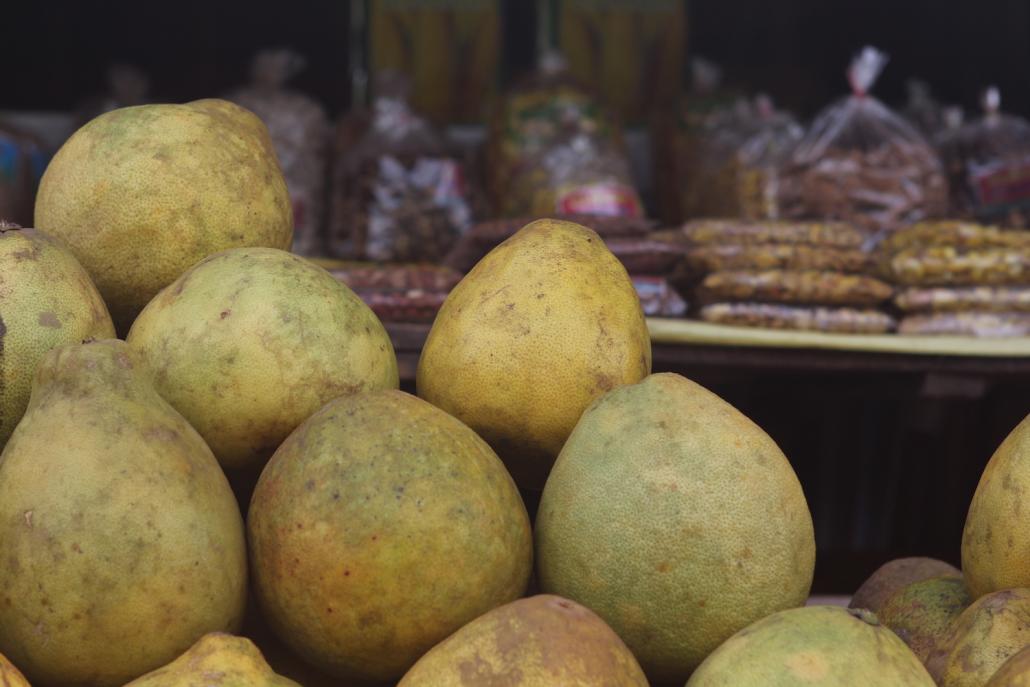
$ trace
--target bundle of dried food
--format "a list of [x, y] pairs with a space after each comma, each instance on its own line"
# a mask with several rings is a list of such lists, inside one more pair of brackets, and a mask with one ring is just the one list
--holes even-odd
[[372, 309], [381, 320], [389, 322], [431, 322], [452, 288], [461, 280], [461, 274], [449, 268], [424, 264], [405, 264], [383, 265], [372, 263], [354, 263], [330, 271], [334, 277], [346, 284]]
[[471, 218], [461, 163], [449, 151], [427, 122], [412, 111], [407, 101], [407, 82], [400, 74], [381, 72], [376, 81], [376, 93], [367, 130], [337, 163], [334, 171], [332, 215], [329, 234], [329, 249], [332, 254], [344, 258], [383, 261], [440, 261], [469, 226]]
[[[750, 221], [737, 219], [703, 219], [688, 222], [676, 232], [681, 240], [690, 244], [804, 244], [818, 246], [856, 249], [862, 247], [869, 237], [850, 224], [841, 222]], [[673, 234], [664, 234], [671, 240], [676, 240]]]
[[754, 101], [738, 100], [734, 105], [709, 113], [687, 132], [681, 147], [680, 203], [686, 217], [737, 216], [753, 219], [774, 219], [779, 217], [779, 174], [786, 158], [801, 139], [803, 130], [791, 115], [775, 109], [770, 98], [761, 94]]
[[700, 311], [700, 318], [705, 321], [720, 324], [778, 329], [805, 330], [825, 332], [874, 334], [892, 331], [896, 325], [894, 319], [886, 313], [877, 310], [840, 307], [803, 307], [778, 304], [744, 302], [740, 303], [716, 303], [703, 306]]
[[1030, 336], [1030, 312], [996, 312], [968, 311], [966, 312], [950, 312], [908, 316], [901, 320], [898, 330], [900, 334], [917, 335], [945, 335], [993, 338]]
[[823, 218], [849, 221], [869, 232], [891, 231], [921, 220], [942, 216], [947, 210], [947, 189], [943, 169], [935, 151], [914, 127], [868, 94], [887, 57], [868, 46], [853, 61], [847, 73], [853, 94], [832, 105], [817, 116], [809, 130], [787, 160], [779, 176], [781, 216], [791, 218]]
[[913, 225], [886, 237], [878, 243], [877, 249], [880, 254], [888, 257], [904, 249], [934, 246], [949, 246], [966, 249], [993, 248], [1030, 248], [1030, 232], [1003, 229], [992, 226], [987, 226], [966, 221], [950, 220], [948, 221], [924, 222]]
[[908, 313], [916, 313], [929, 312], [934, 313], [972, 311], [1013, 312], [1023, 312], [1030, 313], [1030, 286], [968, 286], [966, 287], [912, 287], [902, 290], [895, 296], [894, 303], [901, 310]]
[[317, 255], [323, 251], [323, 236], [327, 155], [330, 127], [325, 109], [311, 97], [287, 88], [286, 83], [303, 69], [306, 60], [300, 55], [288, 49], [259, 51], [251, 63], [251, 84], [232, 93], [227, 98], [254, 112], [267, 126], [288, 186], [294, 217], [293, 252], [306, 255]]
[[665, 278], [653, 276], [645, 276], [637, 275], [631, 277], [633, 284], [641, 303], [645, 315], [649, 317], [659, 317], [674, 318], [683, 317], [687, 310], [687, 304], [680, 295]]
[[887, 264], [888, 272], [895, 283], [908, 286], [957, 286], [1030, 284], [1030, 247], [1001, 247], [965, 248], [954, 246], [936, 245], [932, 246], [907, 248], [890, 255]]
[[735, 301], [822, 305], [852, 305], [875, 306], [889, 299], [894, 292], [891, 286], [873, 277], [828, 271], [797, 271], [775, 270], [760, 271], [741, 270], [716, 272], [707, 275], [702, 281], [698, 289], [699, 298], [704, 302]]
[[796, 243], [743, 244], [739, 243], [707, 243], [686, 248], [685, 263], [688, 269], [697, 274], [729, 270], [813, 270], [846, 273], [865, 273], [870, 271], [872, 260], [869, 253], [858, 248], [844, 248]]
[[1030, 208], [1030, 122], [1020, 117], [1002, 113], [1000, 109], [1000, 93], [997, 87], [989, 87], [983, 98], [984, 113], [981, 118], [963, 126], [951, 135], [944, 137], [941, 143], [941, 155], [948, 173], [952, 211], [963, 216], [971, 216], [984, 221], [999, 221], [1011, 226], [1027, 226], [1027, 212]]

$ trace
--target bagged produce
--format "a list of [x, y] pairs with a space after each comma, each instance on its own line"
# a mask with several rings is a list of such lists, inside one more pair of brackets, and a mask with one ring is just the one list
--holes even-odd
[[397, 73], [381, 73], [376, 83], [376, 93], [367, 130], [341, 158], [334, 173], [333, 213], [329, 235], [329, 251], [338, 257], [382, 261], [439, 261], [471, 223], [471, 217], [461, 163], [448, 152], [443, 142], [427, 122], [412, 111], [406, 99], [407, 82]]
[[1000, 112], [1000, 93], [997, 87], [989, 87], [983, 98], [984, 113], [981, 118], [963, 126], [941, 142], [941, 154], [948, 172], [952, 208], [957, 214], [973, 216], [981, 220], [1003, 222], [1011, 226], [1027, 226], [1026, 212], [1030, 207], [1030, 121]]
[[848, 308], [804, 307], [762, 303], [744, 302], [740, 303], [717, 303], [704, 306], [700, 311], [700, 319], [709, 322], [730, 325], [843, 333], [884, 333], [892, 330], [896, 323], [888, 314], [879, 311]]
[[887, 60], [884, 54], [868, 46], [853, 61], [848, 71], [852, 94], [833, 104], [817, 116], [806, 135], [789, 157], [780, 175], [780, 208], [782, 216], [790, 218], [823, 218], [850, 221], [868, 232], [891, 231], [914, 222], [943, 215], [947, 208], [947, 187], [941, 164], [934, 150], [914, 127], [868, 94], [870, 89]]
[[848, 275], [827, 271], [786, 271], [782, 270], [750, 271], [713, 272], [704, 278], [698, 290], [699, 296], [707, 302], [720, 301], [748, 301], [837, 305], [874, 305], [891, 298], [893, 287], [873, 277], [859, 275]]
[[303, 94], [286, 88], [286, 83], [304, 67], [305, 61], [302, 56], [289, 50], [279, 49], [259, 52], [251, 63], [251, 84], [232, 93], [227, 98], [255, 113], [267, 126], [288, 187], [294, 218], [293, 253], [315, 255], [322, 252], [327, 164], [327, 154], [330, 132], [329, 122], [325, 110], [318, 102]]
[[786, 243], [777, 244], [709, 243], [687, 248], [685, 259], [688, 269], [697, 274], [729, 270], [809, 270], [832, 271], [847, 273], [860, 273], [868, 271], [872, 262], [870, 254], [860, 249]]
[[933, 246], [905, 248], [889, 257], [886, 267], [891, 279], [897, 284], [934, 286], [941, 285], [968, 286], [973, 285], [1007, 285], [1030, 284], [1030, 247], [1003, 247], [967, 248], [951, 245], [931, 245]]
[[852, 248], [861, 247], [867, 238], [863, 233], [850, 224], [835, 222], [807, 222], [745, 221], [734, 219], [707, 219], [688, 222], [683, 226], [680, 232], [687, 242], [696, 244], [719, 243], [761, 244], [780, 243], [795, 243]]
[[971, 287], [915, 287], [902, 290], [894, 299], [895, 305], [900, 309], [907, 312], [951, 312], [972, 310], [977, 311], [1025, 312], [1030, 313], [1030, 286], [1021, 287], [1017, 286], [1011, 287], [969, 286]]
[[951, 335], [985, 337], [1007, 337], [1030, 336], [1030, 313], [1022, 312], [974, 312], [953, 312], [924, 315], [911, 315], [901, 320], [898, 330], [900, 334], [925, 335]]

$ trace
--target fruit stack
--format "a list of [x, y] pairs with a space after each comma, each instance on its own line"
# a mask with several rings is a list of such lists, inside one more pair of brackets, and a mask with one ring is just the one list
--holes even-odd
[[881, 269], [885, 277], [899, 287], [894, 304], [905, 314], [898, 328], [901, 334], [944, 334], [993, 337], [1030, 335], [1030, 232], [1000, 229], [964, 222], [935, 222], [918, 224], [893, 234], [880, 244]]
[[858, 333], [883, 333], [893, 328], [893, 318], [877, 308], [891, 297], [892, 287], [869, 274], [872, 262], [863, 248], [864, 235], [853, 227], [843, 224], [752, 222], [733, 220], [702, 220], [687, 223], [679, 230], [665, 234], [664, 239], [686, 245], [685, 271], [679, 281], [693, 289], [700, 304], [699, 317], [707, 322], [760, 327]]

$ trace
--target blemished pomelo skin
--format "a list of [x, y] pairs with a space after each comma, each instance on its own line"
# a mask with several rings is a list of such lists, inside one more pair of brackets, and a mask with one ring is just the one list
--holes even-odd
[[109, 313], [88, 274], [69, 251], [55, 240], [31, 228], [25, 229], [0, 221], [0, 451], [7, 441], [28, 405], [32, 382], [38, 363], [49, 350], [61, 344], [81, 341], [88, 338], [114, 338], [115, 332]]
[[682, 682], [721, 642], [752, 622], [777, 611], [802, 605], [808, 596], [814, 570], [815, 546], [811, 515], [795, 473], [775, 442], [753, 422], [713, 393], [679, 375], [662, 373], [614, 390], [595, 402], [583, 415], [558, 458], [544, 489], [536, 521], [537, 568], [542, 591], [576, 600], [601, 616], [629, 646], [653, 682]]
[[812, 606], [779, 612], [758, 621], [737, 633], [712, 653], [687, 682], [687, 687], [847, 687], [862, 685], [882, 687], [934, 687], [934, 682], [918, 659], [900, 639], [877, 621], [875, 615], [863, 609], [847, 609], [829, 606]]
[[119, 332], [126, 332], [136, 315], [155, 294], [204, 257], [228, 248], [258, 246], [288, 249], [292, 243], [293, 217], [286, 184], [265, 125], [249, 111], [226, 101], [211, 99], [182, 104], [157, 104], [122, 108], [101, 115], [79, 129], [57, 152], [42, 177], [37, 196], [34, 221], [38, 228], [63, 240], [92, 277], [108, 305]]
[[985, 687], [1030, 687], [1030, 646], [1027, 646], [1007, 660], [1002, 666], [991, 678]]
[[640, 303], [627, 272], [594, 231], [568, 221], [540, 220], [530, 223], [485, 256], [448, 295], [431, 328], [417, 368], [417, 394], [466, 423], [495, 449], [522, 488], [541, 489], [547, 473], [583, 411], [592, 401], [615, 387], [640, 381], [651, 369], [650, 338]]
[[614, 632], [592, 611], [572, 601], [549, 595], [539, 595], [515, 601], [495, 609], [474, 620], [433, 648], [413, 666], [399, 683], [397, 687], [471, 687], [475, 685], [502, 685], [509, 687], [649, 687], [645, 675], [630, 651]]
[[1018, 588], [990, 593], [977, 599], [956, 618], [945, 635], [938, 643], [927, 662], [928, 670], [940, 687], [982, 687], [1009, 658], [1030, 644], [1030, 589]]
[[27, 412], [0, 457], [0, 649], [35, 685], [117, 687], [174, 659], [207, 632], [237, 630], [242, 620], [246, 595], [247, 566], [243, 520], [227, 480], [202, 438], [152, 387], [141, 363], [123, 341], [104, 340], [86, 344], [65, 344], [49, 352], [39, 366]]
[[1005, 438], [984, 469], [970, 505], [962, 537], [962, 567], [969, 589], [975, 598], [998, 590], [1021, 587], [1030, 587], [1030, 529], [1027, 525], [1028, 506], [1024, 495], [1030, 493], [1030, 414]]
[[293, 429], [330, 400], [349, 393], [399, 387], [397, 364], [390, 337], [374, 313], [348, 288], [323, 269], [284, 251], [266, 248], [232, 249], [206, 258], [165, 288], [139, 315], [126, 341], [149, 364], [158, 392], [193, 424], [226, 469], [260, 468]]
[[878, 614], [885, 603], [895, 594], [909, 585], [919, 581], [941, 576], [961, 577], [961, 571], [944, 561], [926, 557], [907, 557], [888, 561], [875, 570], [862, 584], [852, 597], [849, 608], [864, 608]]
[[301, 687], [295, 682], [275, 673], [265, 660], [260, 651], [248, 638], [223, 633], [209, 633], [201, 638], [186, 652], [171, 663], [131, 682], [126, 687]]
[[943, 576], [912, 583], [891, 596], [878, 613], [879, 620], [893, 631], [908, 645], [921, 661], [926, 663], [932, 651], [947, 632], [951, 624], [973, 601], [961, 577]]
[[398, 390], [353, 394], [331, 402], [301, 425], [282, 445], [263, 471], [250, 504], [248, 530], [255, 589], [266, 619], [283, 640], [310, 663], [347, 681], [395, 682], [432, 646], [485, 612], [524, 594], [532, 565], [532, 537], [528, 516], [514, 482], [492, 449], [463, 423], [426, 402]]

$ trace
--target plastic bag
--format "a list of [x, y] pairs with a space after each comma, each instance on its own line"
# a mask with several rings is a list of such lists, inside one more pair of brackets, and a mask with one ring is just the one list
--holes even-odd
[[901, 310], [908, 312], [929, 312], [991, 311], [1030, 312], [1030, 287], [1005, 287], [974, 286], [970, 287], [914, 287], [903, 290], [895, 298], [895, 305]]
[[747, 301], [834, 305], [874, 305], [890, 299], [894, 291], [891, 286], [875, 278], [861, 275], [849, 275], [826, 271], [797, 271], [770, 270], [766, 271], [735, 271], [715, 272], [706, 276], [701, 283], [698, 292], [700, 299], [707, 302], [720, 301]]
[[844, 248], [859, 248], [867, 238], [852, 225], [834, 222], [759, 222], [730, 219], [693, 220], [684, 225], [680, 232], [687, 242], [698, 244], [717, 243], [762, 244], [772, 243], [803, 244], [829, 246]]
[[953, 312], [928, 315], [914, 315], [902, 319], [898, 330], [900, 334], [917, 335], [952, 335], [996, 338], [1030, 336], [1030, 314], [1024, 313], [978, 312]]
[[947, 209], [947, 188], [941, 164], [934, 150], [914, 127], [867, 93], [888, 59], [874, 48], [867, 47], [853, 61], [847, 74], [853, 93], [830, 106], [817, 116], [804, 138], [789, 157], [780, 176], [780, 207], [783, 217], [839, 219], [852, 222], [869, 232], [890, 231], [914, 222], [943, 215]]
[[771, 100], [765, 96], [759, 96], [756, 100], [756, 114], [752, 131], [748, 132], [733, 157], [732, 163], [735, 168], [735, 191], [738, 213], [742, 217], [753, 219], [776, 219], [780, 216], [779, 201], [779, 171], [787, 157], [802, 138], [804, 131], [792, 116], [784, 112], [775, 110]]
[[895, 321], [887, 314], [879, 311], [848, 308], [803, 307], [761, 303], [717, 303], [704, 306], [700, 311], [700, 319], [709, 322], [728, 325], [843, 333], [885, 333], [894, 329]]
[[466, 193], [464, 173], [460, 161], [449, 154], [441, 140], [426, 121], [412, 112], [406, 99], [407, 82], [400, 74], [383, 72], [377, 79], [376, 95], [366, 131], [352, 148], [344, 152], [334, 173], [333, 212], [329, 235], [329, 252], [340, 257], [381, 261], [436, 262], [443, 258], [472, 220]]
[[796, 270], [827, 270], [845, 273], [863, 273], [868, 271], [872, 263], [871, 256], [863, 250], [796, 244], [755, 244], [714, 243], [695, 246], [688, 249], [686, 255], [686, 265], [696, 274], [727, 270], [769, 270], [773, 269]]
[[907, 248], [894, 254], [888, 259], [887, 268], [891, 279], [897, 284], [934, 286], [941, 285], [1011, 285], [1030, 284], [1030, 247], [1007, 247], [970, 249], [952, 245], [937, 245], [933, 246]]
[[984, 221], [998, 221], [1013, 226], [1026, 226], [1030, 209], [1030, 122], [1020, 117], [1004, 114], [1000, 110], [1000, 92], [995, 86], [985, 92], [983, 100], [984, 115], [979, 119], [963, 126], [941, 141], [941, 153], [949, 174], [952, 207], [955, 213], [964, 216], [973, 216]]
[[325, 182], [327, 171], [327, 152], [330, 133], [329, 122], [324, 108], [309, 96], [285, 88], [287, 82], [304, 67], [304, 57], [291, 51], [279, 49], [259, 52], [251, 63], [251, 85], [228, 95], [229, 99], [254, 112], [268, 127], [289, 191], [294, 217], [294, 233], [293, 252], [306, 255], [316, 255], [323, 252], [323, 230], [325, 219]]

